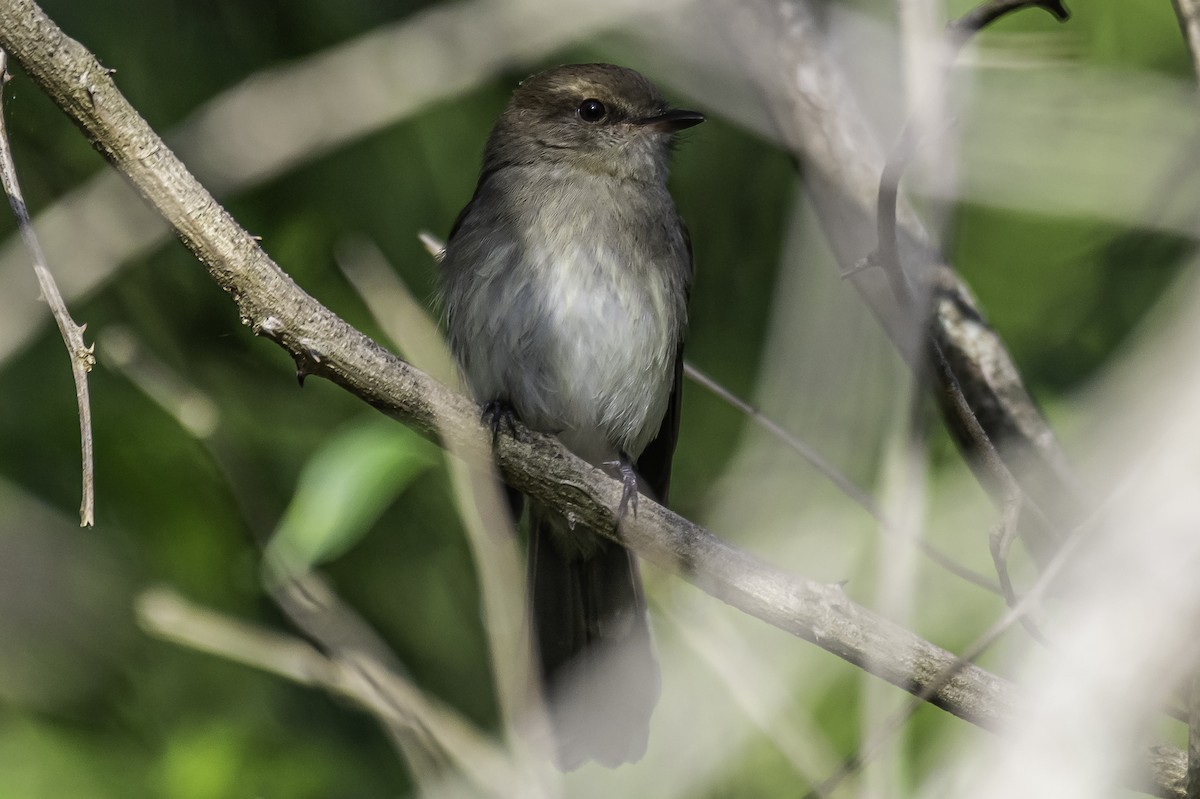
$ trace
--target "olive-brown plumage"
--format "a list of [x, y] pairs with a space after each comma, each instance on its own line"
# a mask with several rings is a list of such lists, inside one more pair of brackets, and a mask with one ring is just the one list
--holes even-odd
[[[523, 81], [490, 134], [475, 195], [454, 224], [439, 273], [451, 346], [474, 393], [493, 413], [511, 412], [529, 427], [556, 435], [574, 453], [596, 465], [612, 464], [625, 481], [628, 503], [636, 510], [635, 467], [644, 489], [664, 501], [677, 428], [680, 370], [692, 271], [690, 241], [666, 187], [671, 135], [703, 120], [698, 113], [669, 109], [658, 90], [638, 72], [606, 64], [563, 65]], [[562, 768], [575, 768], [589, 758], [611, 766], [640, 758], [646, 747], [649, 716], [658, 697], [659, 679], [635, 557], [619, 545], [535, 505], [531, 509], [529, 583], [544, 680]]]

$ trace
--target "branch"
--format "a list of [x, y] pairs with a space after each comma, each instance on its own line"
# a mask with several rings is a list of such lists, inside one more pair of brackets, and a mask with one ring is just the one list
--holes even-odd
[[1200, 0], [1172, 0], [1172, 4], [1176, 12], [1184, 38], [1191, 56], [1196, 75], [1200, 77]]
[[[889, 280], [898, 305], [911, 312], [914, 300], [913, 293], [901, 264], [897, 232], [897, 209], [900, 179], [917, 153], [919, 144], [918, 127], [910, 117], [902, 126], [900, 134], [882, 169], [876, 207], [876, 219], [878, 240], [875, 258]], [[987, 0], [947, 25], [946, 31], [952, 59], [976, 33], [1005, 15], [1024, 8], [1041, 7], [1062, 23], [1070, 18], [1069, 12], [1060, 0]], [[940, 93], [945, 89], [943, 80], [938, 88]]]
[[[534, 666], [531, 627], [527, 619], [525, 575], [516, 534], [507, 502], [492, 465], [490, 440], [475, 439], [470, 450], [449, 444], [448, 472], [458, 509], [473, 555], [480, 591], [480, 602], [501, 718], [510, 732], [515, 732], [518, 721], [534, 740], [549, 740], [538, 670]], [[382, 329], [415, 366], [458, 385], [458, 371], [434, 319], [412, 296], [377, 249], [362, 241], [339, 246], [338, 264]], [[509, 747], [519, 750], [523, 736], [509, 734]]]
[[[1021, 490], [1020, 482], [1014, 476], [1022, 472], [1006, 462], [965, 394], [963, 384], [946, 357], [944, 344], [935, 333], [926, 345], [939, 391], [938, 398], [944, 416], [962, 448], [971, 455], [973, 467], [998, 501], [1002, 516], [1009, 521], [1003, 525], [1006, 532], [1025, 531], [1027, 540], [1043, 568], [1054, 547], [1045, 539], [1058, 538], [1055, 526], [1037, 500]], [[877, 249], [872, 257], [888, 277], [898, 308], [924, 319], [928, 312], [917, 300], [902, 265], [897, 234], [897, 212], [901, 179], [919, 149], [919, 125], [911, 118], [906, 120], [882, 170], [876, 207], [878, 236]], [[973, 35], [1001, 17], [1023, 8], [1040, 7], [1065, 22], [1070, 14], [1060, 0], [988, 0], [946, 25], [951, 58], [959, 53]], [[994, 544], [992, 552], [1010, 607], [1012, 592], [1004, 562], [1011, 537], [1003, 547], [1004, 558], [998, 557]], [[940, 77], [939, 92], [945, 92], [946, 75]], [[1022, 510], [1025, 514], [1025, 525], [1020, 524]], [[1031, 401], [1027, 407], [1038, 413]], [[1010, 512], [1015, 501], [1017, 510]]]
[[[289, 351], [301, 373], [326, 377], [392, 417], [445, 444], [464, 445], [486, 435], [480, 425], [478, 406], [393, 356], [304, 293], [198, 183], [120, 94], [107, 72], [83, 46], [65, 36], [31, 0], [0, 0], [0, 44], [76, 123], [97, 148], [174, 227], [183, 242], [208, 269], [214, 280], [232, 295], [245, 325]], [[935, 684], [960, 663], [957, 657], [850, 600], [839, 585], [822, 584], [786, 573], [722, 541], [703, 528], [646, 499], [636, 515], [612, 535], [644, 557], [733, 606], [806, 640], [916, 695], [928, 691], [930, 702], [971, 722], [993, 729], [1002, 727], [1020, 712], [1020, 701], [1013, 684], [973, 665], [964, 665], [941, 686]], [[614, 530], [621, 485], [565, 450], [554, 438], [520, 428], [518, 436], [502, 436], [496, 449], [497, 463], [506, 481], [519, 490], [596, 530]], [[1155, 753], [1156, 789], [1165, 796], [1179, 796], [1183, 754], [1162, 748]]]
[[1018, 10], [1030, 7], [1040, 7], [1052, 15], [1060, 22], [1069, 20], [1070, 14], [1062, 0], [987, 0], [955, 20], [948, 26], [948, 30], [955, 39], [956, 46], [961, 46], [971, 36], [1001, 17]]
[[318, 687], [354, 702], [388, 727], [407, 731], [432, 758], [450, 757], [463, 774], [486, 795], [514, 795], [524, 785], [506, 755], [475, 727], [452, 709], [432, 700], [396, 671], [388, 669], [369, 653], [360, 651], [339, 651], [327, 656], [305, 641], [229, 618], [194, 605], [166, 588], [145, 590], [135, 602], [139, 624], [153, 636], [269, 672], [302, 685]]
[[[1051, 524], [1023, 525], [1032, 554], [1043, 566], [1061, 543], [1061, 530], [1074, 528], [1082, 514], [1077, 485], [1058, 440], [1030, 396], [1002, 340], [989, 325], [966, 285], [937, 251], [912, 208], [901, 201], [895, 207], [896, 226], [882, 236], [894, 235], [895, 245], [880, 248], [889, 254], [895, 250], [896, 269], [862, 270], [871, 242], [879, 236], [880, 177], [887, 165], [843, 75], [832, 59], [811, 1], [743, 3], [733, 7], [709, 2], [730, 35], [731, 41], [761, 91], [783, 143], [805, 167], [805, 181], [839, 264], [886, 330], [903, 357], [917, 370], [931, 360], [941, 377], [953, 375], [955, 381], [939, 393], [943, 416], [959, 447], [998, 507], [1008, 495], [1006, 484], [993, 480], [984, 441], [994, 442], [1004, 465], [1035, 505], [1051, 513]], [[929, 304], [933, 330], [926, 330], [924, 314], [912, 312]], [[1004, 1], [984, 5], [992, 11], [1024, 4]], [[969, 407], [971, 420], [964, 419], [957, 406]], [[901, 298], [912, 293], [916, 305]]]
[[[847, 496], [877, 520], [885, 533], [898, 536], [913, 545], [933, 563], [964, 580], [993, 593], [1000, 594], [1002, 589], [995, 581], [961, 564], [921, 537], [908, 534], [887, 518], [876, 500], [816, 451], [759, 410], [689, 362], [684, 363], [684, 375], [742, 414], [809, 463]], [[444, 244], [429, 232], [420, 232], [419, 239], [433, 258], [440, 262], [444, 253]], [[412, 329], [409, 337], [417, 342], [428, 340], [430, 334], [426, 329]], [[406, 296], [397, 296], [394, 302], [388, 303], [389, 307], [411, 307], [412, 299]], [[376, 295], [384, 291], [383, 285], [373, 285], [371, 295]], [[409, 357], [416, 363], [429, 371], [421, 359]], [[370, 306], [368, 294], [360, 289], [360, 294]], [[432, 356], [427, 362], [437, 365], [440, 359]], [[425, 325], [413, 325], [414, 328], [423, 328]], [[438, 346], [444, 350], [438, 337]], [[441, 355], [443, 361], [448, 355]]]
[[689, 362], [684, 363], [684, 374], [738, 411], [807, 461], [847, 496], [853, 500], [876, 519], [885, 533], [897, 536], [912, 544], [933, 563], [960, 578], [993, 593], [1000, 593], [1000, 587], [995, 581], [961, 564], [920, 536], [911, 535], [887, 518], [878, 502], [817, 452], [748, 402], [742, 399]]
[[[32, 224], [18, 181], [3, 111], [3, 99], [0, 95], [0, 181], [12, 207], [21, 236], [32, 257], [34, 270], [43, 296], [50, 308], [71, 359], [71, 368], [75, 385], [80, 425], [82, 457], [82, 495], [80, 513], [81, 527], [92, 527], [94, 523], [94, 465], [92, 427], [87, 375], [95, 364], [94, 347], [86, 344], [83, 339], [84, 326], [77, 325], [72, 319], [55, 281], [46, 264], [45, 256]], [[7, 69], [7, 53], [0, 49], [0, 94], [10, 78]]]
[[874, 731], [869, 738], [847, 757], [839, 769], [811, 791], [805, 799], [814, 799], [831, 793], [848, 777], [862, 770], [890, 738], [900, 731], [922, 706], [922, 701], [960, 668], [979, 659], [1016, 623], [1027, 624], [1030, 616], [1044, 599], [1045, 593], [1075, 556], [1088, 528], [1080, 526], [1049, 562], [1033, 587], [1020, 600], [1012, 602], [1008, 612], [969, 645], [954, 666], [932, 683], [925, 693], [912, 698]]

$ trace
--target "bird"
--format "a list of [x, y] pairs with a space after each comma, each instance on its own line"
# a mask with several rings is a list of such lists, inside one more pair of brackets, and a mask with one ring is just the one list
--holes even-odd
[[[569, 451], [621, 479], [623, 487], [617, 519], [636, 513], [639, 491], [665, 503], [679, 427], [683, 353], [693, 272], [691, 239], [666, 185], [674, 135], [705, 120], [702, 114], [670, 107], [656, 86], [634, 69], [598, 63], [560, 65], [520, 82], [488, 137], [475, 193], [452, 225], [438, 273], [444, 325], [453, 354], [495, 437], [515, 418], [532, 430], [555, 435]], [[569, 772], [591, 759], [609, 768], [641, 759], [648, 744], [650, 718], [660, 693], [661, 680], [636, 556], [614, 540], [531, 501], [528, 550], [529, 605], [558, 767]], [[519, 517], [522, 503], [518, 493], [511, 504]]]

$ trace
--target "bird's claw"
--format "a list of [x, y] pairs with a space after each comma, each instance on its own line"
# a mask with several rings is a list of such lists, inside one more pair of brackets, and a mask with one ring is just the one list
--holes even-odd
[[493, 448], [497, 444], [501, 427], [506, 426], [511, 436], [515, 439], [517, 438], [517, 430], [515, 421], [516, 415], [511, 405], [506, 400], [494, 399], [484, 402], [480, 419], [483, 424], [491, 430]]
[[622, 497], [617, 509], [617, 518], [618, 526], [624, 518], [626, 511], [631, 509], [634, 519], [637, 515], [638, 499], [638, 478], [631, 460], [623, 450], [619, 455], [617, 460], [606, 462], [604, 465], [615, 469], [623, 487]]

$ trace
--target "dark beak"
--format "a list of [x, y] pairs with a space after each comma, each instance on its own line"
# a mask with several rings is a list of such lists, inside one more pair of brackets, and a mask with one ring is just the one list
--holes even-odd
[[703, 122], [705, 118], [702, 114], [693, 111], [672, 109], [653, 116], [632, 120], [633, 124], [647, 127], [659, 133], [672, 134]]

